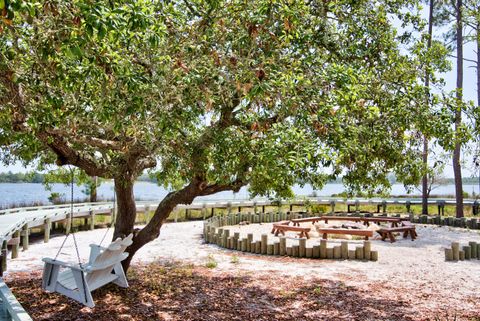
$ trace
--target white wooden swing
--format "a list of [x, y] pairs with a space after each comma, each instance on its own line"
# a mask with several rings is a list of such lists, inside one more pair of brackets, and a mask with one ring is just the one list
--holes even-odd
[[[78, 263], [70, 263], [61, 261], [57, 259], [70, 233], [66, 236], [55, 258], [43, 258], [44, 265], [42, 285], [43, 289], [50, 292], [58, 292], [89, 307], [95, 307], [91, 292], [111, 282], [123, 287], [128, 287], [128, 283], [123, 269], [121, 263], [129, 254], [124, 250], [132, 243], [133, 233], [123, 239], [118, 238], [106, 247], [100, 245], [90, 244], [90, 254], [88, 263], [82, 264], [80, 258], [77, 244], [75, 234], [71, 233], [73, 237]], [[73, 219], [73, 170], [72, 173], [72, 198], [70, 223]]]

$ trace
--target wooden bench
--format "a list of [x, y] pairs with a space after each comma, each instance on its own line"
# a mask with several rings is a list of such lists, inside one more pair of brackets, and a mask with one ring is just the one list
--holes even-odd
[[323, 219], [320, 217], [309, 217], [311, 218], [306, 218], [292, 219], [291, 221], [293, 224], [293, 226], [299, 226], [301, 222], [302, 223], [307, 222], [312, 222], [312, 224], [316, 224], [315, 223], [320, 221]]
[[341, 216], [323, 216], [318, 218], [320, 219], [318, 220], [322, 220], [326, 223], [328, 223], [329, 220], [336, 221], [346, 221], [359, 222], [363, 222], [363, 218], [359, 217]]
[[396, 241], [395, 237], [393, 233], [399, 232], [403, 232], [403, 237], [406, 238], [409, 234], [413, 242], [416, 239], [417, 235], [415, 228], [416, 227], [412, 224], [413, 225], [407, 225], [399, 227], [383, 228], [376, 231], [381, 235], [383, 242], [387, 237], [389, 238], [391, 243], [395, 242]]
[[276, 224], [278, 223], [274, 224], [271, 233], [275, 235], [276, 237], [280, 233], [285, 236], [285, 231], [288, 231], [299, 232], [299, 237], [305, 237], [309, 240], [309, 236], [308, 232], [310, 232], [310, 228], [307, 228], [295, 226], [291, 226], [282, 224]]
[[362, 219], [367, 226], [368, 226], [370, 222], [375, 223], [390, 223], [391, 225], [391, 227], [396, 227], [402, 222], [401, 219], [402, 218], [384, 217], [366, 217]]
[[328, 234], [347, 235], [363, 236], [367, 241], [369, 237], [373, 237], [373, 231], [369, 230], [351, 229], [346, 229], [326, 228], [317, 229], [317, 231], [321, 234], [323, 239], [327, 239]]

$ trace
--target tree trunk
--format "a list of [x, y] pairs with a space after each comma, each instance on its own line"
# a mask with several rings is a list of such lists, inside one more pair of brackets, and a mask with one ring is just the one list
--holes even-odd
[[[181, 190], [169, 193], [159, 204], [153, 216], [148, 224], [134, 236], [133, 244], [126, 249], [129, 254], [128, 258], [122, 261], [123, 268], [127, 272], [133, 257], [138, 250], [146, 244], [154, 240], [159, 236], [162, 225], [178, 204], [191, 204], [197, 195], [198, 197], [202, 190], [202, 182], [194, 180], [194, 181], [182, 189]], [[117, 217], [117, 223], [121, 218]]]
[[[422, 179], [422, 214], [428, 215], [428, 199], [429, 195], [428, 188], [428, 175], [429, 174], [425, 173]], [[434, 0], [430, 0], [429, 7], [429, 24], [428, 29], [427, 50], [431, 49], [433, 30], [433, 18]], [[424, 165], [425, 171], [428, 167], [428, 138], [424, 135], [422, 160]], [[425, 76], [426, 99], [426, 103], [429, 104], [429, 95], [430, 71], [428, 65], [426, 65]]]
[[459, 136], [462, 119], [461, 115], [462, 111], [463, 93], [462, 95], [463, 85], [463, 31], [462, 14], [463, 4], [462, 0], [457, 0], [456, 5], [456, 20], [457, 24], [456, 29], [457, 51], [457, 77], [456, 86], [457, 90], [456, 95], [457, 100], [455, 114], [455, 146], [453, 156], [453, 167], [455, 183], [456, 205], [456, 217], [464, 217], [463, 208], [463, 192], [461, 168], [460, 162], [461, 144], [459, 140]]
[[125, 178], [114, 178], [115, 191], [117, 200], [117, 209], [113, 239], [116, 239], [118, 237], [124, 237], [132, 233], [133, 233], [136, 215], [136, 207], [134, 195], [133, 191], [134, 179], [132, 178]]
[[97, 176], [93, 176], [92, 178], [91, 176], [90, 197], [90, 202], [97, 202], [97, 186], [98, 178]]
[[[476, 32], [477, 58], [477, 63], [476, 67], [477, 75], [477, 109], [480, 110], [480, 19], [478, 16], [477, 18]], [[479, 187], [477, 195], [477, 198], [480, 197], [480, 169], [478, 174], [479, 176]], [[476, 128], [480, 130], [480, 125], [477, 120]], [[475, 9], [480, 12], [480, 6]], [[478, 142], [480, 142], [480, 137], [477, 137]], [[477, 151], [477, 157], [479, 157], [480, 156]]]

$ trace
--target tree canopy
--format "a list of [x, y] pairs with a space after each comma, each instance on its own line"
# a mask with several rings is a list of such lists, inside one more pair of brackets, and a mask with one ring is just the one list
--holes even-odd
[[410, 46], [410, 34], [397, 32], [392, 24], [393, 16], [415, 29], [421, 25], [417, 15], [405, 13], [405, 7], [415, 8], [416, 1], [242, 1], [238, 0], [150, 1], [17, 1], [7, 1], [0, 36], [0, 127], [4, 161], [20, 158], [27, 161], [38, 159], [43, 163], [72, 164], [90, 175], [114, 179], [120, 208], [115, 233], [127, 233], [133, 229], [134, 216], [133, 181], [146, 169], [154, 171], [159, 182], [173, 191], [160, 204], [152, 220], [136, 237], [130, 253], [157, 236], [164, 220], [176, 204], [192, 202], [195, 197], [248, 186], [253, 195], [291, 196], [290, 186], [298, 182], [309, 183], [318, 188], [330, 178], [344, 174], [344, 181], [353, 188], [373, 191], [376, 187], [389, 186], [387, 173], [421, 172], [421, 140], [416, 131], [438, 131], [438, 118], [429, 108], [421, 108], [425, 90], [418, 80], [422, 72], [421, 60], [401, 48]]

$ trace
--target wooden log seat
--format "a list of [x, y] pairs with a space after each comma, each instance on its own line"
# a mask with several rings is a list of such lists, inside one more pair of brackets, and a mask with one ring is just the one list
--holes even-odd
[[279, 232], [280, 234], [285, 235], [285, 231], [288, 231], [299, 232], [299, 237], [305, 237], [309, 240], [309, 236], [308, 232], [310, 232], [310, 228], [309, 228], [294, 226], [285, 225], [277, 223], [273, 225], [273, 228], [271, 233], [278, 237]]
[[306, 218], [292, 219], [291, 221], [293, 224], [293, 226], [300, 226], [300, 223], [309, 222], [310, 222], [313, 224], [314, 224], [322, 220], [322, 217], [308, 217], [310, 218]]
[[349, 229], [326, 228], [325, 228], [321, 228], [316, 230], [321, 234], [323, 239], [327, 239], [329, 233], [330, 234], [351, 235], [360, 236], [364, 236], [367, 241], [369, 237], [373, 237], [373, 231], [369, 230]]
[[413, 242], [416, 239], [417, 235], [414, 224], [409, 226], [394, 227], [388, 228], [382, 228], [376, 231], [381, 235], [383, 242], [388, 237], [391, 243], [395, 242], [396, 241], [394, 233], [399, 232], [403, 232], [403, 236], [404, 238], [408, 237], [409, 234]]

